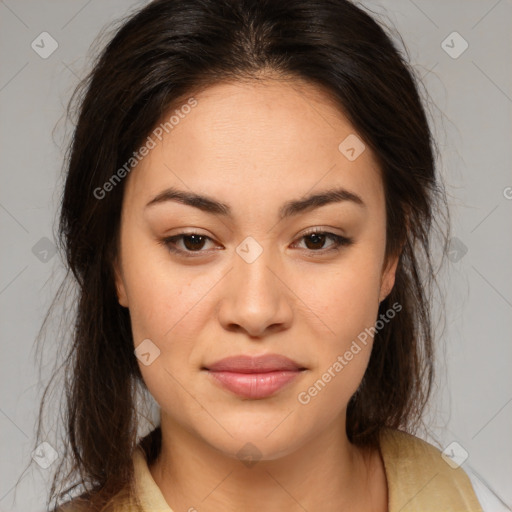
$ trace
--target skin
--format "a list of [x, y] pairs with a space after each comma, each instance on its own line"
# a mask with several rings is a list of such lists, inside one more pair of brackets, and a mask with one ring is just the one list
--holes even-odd
[[[135, 347], [148, 338], [161, 352], [150, 365], [139, 364], [145, 383], [161, 409], [162, 453], [149, 470], [172, 510], [231, 511], [291, 511], [316, 510], [387, 511], [387, 485], [380, 452], [364, 452], [350, 443], [345, 432], [346, 408], [367, 367], [373, 339], [305, 406], [296, 397], [319, 379], [364, 329], [376, 324], [379, 303], [389, 294], [394, 283], [397, 258], [385, 260], [385, 195], [378, 165], [368, 146], [353, 162], [340, 152], [338, 145], [355, 130], [325, 92], [307, 83], [267, 80], [256, 83], [221, 83], [194, 95], [198, 103], [128, 175], [122, 209], [120, 247], [115, 266], [119, 303], [130, 310]], [[306, 370], [274, 396], [259, 400], [244, 399], [219, 387], [201, 367], [223, 358], [240, 354], [258, 355], [280, 353], [300, 363]], [[334, 187], [342, 187], [360, 196], [365, 206], [349, 201], [331, 203], [279, 221], [278, 212], [283, 203]], [[169, 187], [206, 195], [230, 206], [233, 218], [224, 218], [172, 200], [145, 207], [154, 197]], [[303, 234], [309, 227], [353, 238], [354, 243], [329, 252], [335, 240], [315, 242]], [[175, 245], [193, 257], [174, 255], [161, 240], [189, 230], [210, 238], [201, 243], [178, 239]], [[235, 250], [248, 235], [255, 239], [264, 252], [249, 264]], [[248, 468], [236, 454], [248, 441], [258, 448], [258, 461]]]

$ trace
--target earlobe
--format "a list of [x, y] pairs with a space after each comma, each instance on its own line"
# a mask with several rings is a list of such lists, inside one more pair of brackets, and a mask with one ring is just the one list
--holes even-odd
[[128, 307], [128, 302], [124, 282], [122, 277], [117, 260], [115, 260], [113, 268], [114, 268], [115, 284], [118, 301], [121, 306]]
[[399, 255], [396, 255], [389, 261], [382, 275], [379, 302], [381, 302], [390, 294], [395, 282], [396, 271], [398, 264], [399, 259]]

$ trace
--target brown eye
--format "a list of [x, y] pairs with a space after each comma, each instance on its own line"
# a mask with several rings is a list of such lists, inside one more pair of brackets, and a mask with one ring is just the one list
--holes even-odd
[[[207, 241], [211, 241], [211, 238], [205, 235], [194, 233], [181, 233], [181, 234], [165, 238], [159, 241], [168, 248], [168, 250], [174, 253], [185, 256], [198, 256], [209, 251], [203, 250]], [[181, 242], [181, 247], [179, 247], [179, 242]]]
[[[315, 252], [327, 252], [333, 250], [338, 250], [339, 247], [344, 246], [348, 246], [353, 243], [353, 239], [338, 235], [333, 233], [322, 231], [312, 231], [302, 236], [300, 240], [305, 240], [306, 249]], [[330, 239], [334, 242], [331, 245], [324, 248], [325, 241]]]
[[187, 250], [194, 251], [203, 248], [205, 241], [207, 237], [202, 235], [192, 234], [190, 235], [185, 235], [182, 237], [184, 246]]
[[[320, 234], [316, 233], [312, 233], [304, 237], [305, 241], [306, 239], [306, 244], [307, 248], [313, 250], [318, 249], [322, 249], [326, 239], [327, 238], [325, 234], [321, 233]], [[307, 243], [309, 241], [312, 243], [310, 244]]]

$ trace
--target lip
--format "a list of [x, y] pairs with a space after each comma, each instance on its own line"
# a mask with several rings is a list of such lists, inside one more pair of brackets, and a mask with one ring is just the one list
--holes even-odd
[[291, 359], [277, 354], [268, 354], [254, 357], [243, 355], [229, 357], [218, 361], [205, 368], [217, 384], [239, 396], [250, 399], [259, 399], [269, 397], [275, 394], [300, 375], [306, 369]]
[[258, 356], [240, 355], [228, 357], [220, 360], [205, 367], [208, 371], [219, 372], [254, 373], [263, 373], [279, 371], [296, 371], [304, 368], [296, 362], [289, 358], [278, 354], [266, 354]]

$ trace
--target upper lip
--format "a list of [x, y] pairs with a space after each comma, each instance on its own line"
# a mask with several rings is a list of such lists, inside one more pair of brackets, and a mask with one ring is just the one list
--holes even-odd
[[277, 354], [267, 354], [265, 355], [256, 356], [240, 355], [227, 357], [205, 367], [208, 371], [220, 371], [244, 373], [265, 373], [275, 371], [294, 371], [306, 369], [304, 367], [287, 357]]

